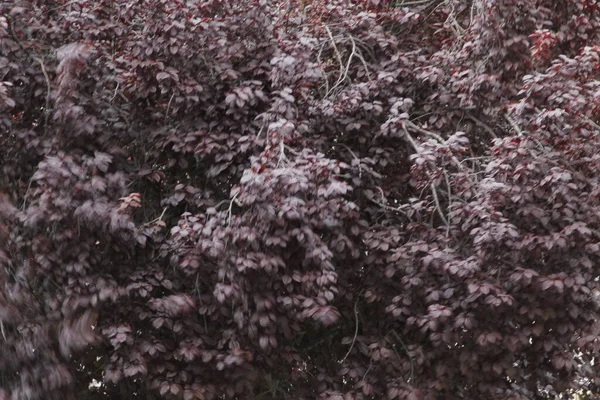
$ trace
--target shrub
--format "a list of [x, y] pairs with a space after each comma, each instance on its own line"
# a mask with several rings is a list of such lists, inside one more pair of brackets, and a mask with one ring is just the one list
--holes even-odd
[[235, 399], [519, 399], [547, 398], [582, 387], [597, 394], [598, 377], [593, 364], [599, 350], [600, 187], [598, 182], [600, 134], [598, 123], [599, 11], [595, 1], [432, 0], [385, 3], [381, 1], [151, 0], [140, 1], [24, 0], [0, 4], [0, 283], [0, 399], [130, 398]]

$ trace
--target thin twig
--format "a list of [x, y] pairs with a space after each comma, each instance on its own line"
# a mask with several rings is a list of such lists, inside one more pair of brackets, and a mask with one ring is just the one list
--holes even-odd
[[377, 188], [379, 191], [381, 195], [382, 202], [381, 203], [372, 198], [368, 199], [378, 205], [388, 210], [396, 212], [399, 212], [407, 216], [406, 211], [401, 208], [406, 207], [406, 205], [400, 206], [395, 208], [390, 206], [385, 203], [387, 203], [387, 199], [385, 197], [383, 190], [378, 186]]
[[[351, 63], [353, 58], [356, 54], [356, 43], [352, 38], [352, 48], [351, 53], [348, 58], [345, 69], [341, 63], [340, 66], [341, 66], [340, 75], [336, 83], [325, 96], [326, 97], [331, 93], [344, 82], [347, 78]], [[340, 63], [341, 61], [341, 53], [339, 56]], [[333, 37], [330, 38], [333, 40]], [[330, 31], [327, 32], [330, 33]], [[336, 49], [337, 52], [337, 46]]]
[[413, 360], [409, 352], [407, 347], [404, 342], [401, 338], [399, 334], [393, 329], [391, 331], [399, 342], [400, 342], [404, 349], [408, 357], [410, 362], [411, 374], [409, 383], [414, 381], [414, 365]]
[[445, 141], [441, 136], [435, 133], [422, 128], [413, 123], [412, 121], [407, 120], [406, 119], [405, 124], [409, 126], [418, 132], [429, 136], [434, 138], [441, 143], [444, 143]]
[[121, 83], [117, 81], [117, 84], [113, 95], [110, 101], [111, 103], [114, 100], [117, 95], [120, 84]]
[[22, 211], [26, 208], [27, 202], [29, 196], [29, 192], [32, 184], [33, 178], [33, 176], [29, 181], [27, 189], [25, 193], [21, 210]]
[[256, 136], [256, 140], [258, 140], [260, 137], [263, 131], [268, 124], [268, 114], [264, 113], [262, 113], [255, 117], [254, 120], [255, 121], [260, 118], [262, 121], [261, 127], [259, 131]]
[[332, 46], [337, 57], [340, 69], [340, 77], [341, 75], [342, 77], [344, 68], [341, 54], [338, 49], [333, 36], [328, 26], [324, 24], [324, 27], [329, 37], [332, 44]]
[[452, 195], [451, 191], [451, 187], [448, 175], [446, 171], [444, 169], [444, 172], [443, 172], [448, 191], [448, 202], [449, 206], [448, 206], [447, 227], [446, 234], [447, 238], [449, 236], [451, 219], [450, 206]]
[[291, 147], [287, 145], [284, 146], [287, 151], [295, 155], [296, 156], [300, 156], [301, 154], [302, 153], [295, 150]]
[[170, 99], [168, 103], [167, 109], [165, 114], [165, 118], [169, 117], [168, 116], [168, 115], [172, 101], [175, 95], [175, 93], [172, 93], [172, 97], [171, 95]]
[[386, 204], [381, 203], [371, 198], [370, 201], [379, 206], [385, 209], [396, 212], [399, 212], [405, 215], [406, 215], [406, 211], [405, 211], [399, 207], [395, 208], [390, 206]]
[[428, 4], [432, 4], [437, 0], [414, 0], [410, 1], [403, 1], [398, 5], [402, 6], [417, 5]]
[[[323, 70], [325, 78], [325, 93], [328, 93], [329, 91], [329, 81], [328, 76], [323, 67]], [[322, 52], [325, 46], [325, 43], [323, 43], [317, 55], [317, 60], [319, 64], [319, 65], [323, 64], [321, 57]]]
[[362, 378], [362, 380], [364, 380], [369, 372], [373, 366], [373, 359], [371, 358], [369, 367], [368, 368], [364, 374]]
[[406, 128], [404, 124], [403, 123], [402, 127], [404, 131], [406, 137], [409, 142], [417, 153], [421, 154], [421, 151], [419, 147]]
[[437, 188], [436, 188], [435, 184], [431, 183], [430, 188], [431, 186], [432, 193], [436, 207], [437, 210], [440, 217], [449, 231], [449, 225], [448, 221], [444, 215], [442, 211], [437, 192]]
[[[410, 121], [403, 121], [402, 127], [409, 140], [411, 140], [416, 151], [416, 144], [406, 129], [406, 125], [408, 125], [412, 128], [418, 132], [429, 136], [437, 140], [441, 144], [445, 144], [445, 140], [439, 135], [433, 132], [424, 129], [418, 126]], [[463, 167], [460, 161], [453, 155], [450, 157], [454, 164], [459, 170], [463, 170]]]
[[524, 134], [523, 132], [514, 120], [507, 114], [505, 114], [505, 119], [509, 122], [512, 127], [517, 133], [518, 136], [524, 136]]
[[362, 176], [362, 169], [360, 160], [358, 157], [346, 144], [342, 143], [334, 143], [333, 146], [341, 146], [345, 148], [353, 157], [358, 163], [359, 174], [359, 178], [363, 177]]
[[285, 147], [286, 147], [284, 142], [283, 139], [280, 143], [280, 155], [277, 163], [276, 168], [280, 168], [279, 167], [283, 160], [284, 161], [289, 161], [286, 155], [285, 154]]
[[[447, 227], [447, 231], [449, 231], [449, 225], [448, 221], [444, 215], [442, 211], [438, 196], [437, 189], [434, 183], [431, 183], [430, 186], [435, 204], [439, 215], [442, 220]], [[402, 125], [406, 137], [413, 147], [417, 153], [421, 153], [419, 147], [408, 131], [404, 125]], [[456, 162], [461, 169], [462, 167], [457, 159]]]
[[[388, 202], [387, 198], [385, 196], [383, 189], [379, 186], [376, 187], [380, 193], [382, 200], [386, 205]], [[391, 209], [405, 213], [404, 212], [402, 209], [401, 211], [401, 207], [408, 207], [407, 203], [402, 206], [398, 206], [397, 208], [388, 207]], [[393, 200], [397, 203], [398, 201], [397, 199]], [[422, 191], [421, 194], [422, 196]]]
[[349, 349], [343, 358], [343, 359], [338, 363], [343, 364], [351, 352], [353, 348], [357, 338], [358, 334], [359, 324], [358, 311], [357, 306], [358, 308], [358, 302], [363, 291], [361, 289], [361, 291], [358, 295], [354, 305], [355, 327], [355, 331], [354, 336]]
[[239, 193], [239, 190], [233, 197], [230, 202], [230, 204], [228, 210], [228, 226], [232, 225], [231, 224], [232, 214], [232, 210], [233, 204], [237, 197]]
[[[355, 53], [356, 57], [361, 61], [365, 70], [366, 75], [369, 81], [373, 80], [372, 79], [367, 66], [366, 62], [364, 58], [360, 53]], [[356, 44], [354, 39], [352, 35], [349, 34], [348, 36], [351, 42], [352, 42], [353, 50], [356, 49]], [[346, 70], [347, 74], [348, 70]]]
[[474, 1], [472, 1], [470, 12], [470, 16], [469, 23], [467, 27], [468, 28], [470, 28], [471, 27], [473, 23], [474, 13], [474, 9], [476, 2]]
[[46, 82], [47, 88], [46, 102], [45, 109], [45, 118], [44, 129], [46, 133], [47, 131], [48, 121], [50, 110], [49, 112], [50, 107], [51, 85], [49, 77], [44, 64], [42, 60], [36, 57], [34, 58], [40, 65]]
[[451, 8], [446, 19], [445, 23], [446, 23], [450, 20], [451, 25], [454, 29], [454, 33], [455, 33], [457, 37], [460, 37], [464, 31], [465, 30], [458, 22], [455, 15], [455, 10], [454, 6], [450, 4], [450, 8]]
[[165, 207], [162, 212], [160, 216], [157, 218], [153, 220], [146, 223], [145, 225], [149, 225], [154, 223], [162, 221], [163, 218], [168, 208], [169, 207]]

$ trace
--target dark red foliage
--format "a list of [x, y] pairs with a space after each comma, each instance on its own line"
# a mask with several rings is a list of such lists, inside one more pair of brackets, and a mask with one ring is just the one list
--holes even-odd
[[600, 350], [600, 179], [600, 8], [595, 0], [395, 0], [122, 0], [18, 0], [0, 2], [0, 399], [251, 399], [272, 398], [339, 400], [384, 399], [542, 399], [584, 388], [593, 396], [600, 394], [597, 361]]

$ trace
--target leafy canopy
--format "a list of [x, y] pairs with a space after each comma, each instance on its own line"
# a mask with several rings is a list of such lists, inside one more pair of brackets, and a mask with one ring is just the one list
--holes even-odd
[[416, 1], [268, 0], [13, 0], [0, 3], [0, 399], [148, 398], [175, 399], [515, 399], [549, 398], [582, 387], [598, 394], [597, 360], [600, 344], [598, 267], [600, 260], [600, 142], [599, 109], [600, 11], [596, 0], [422, 0]]

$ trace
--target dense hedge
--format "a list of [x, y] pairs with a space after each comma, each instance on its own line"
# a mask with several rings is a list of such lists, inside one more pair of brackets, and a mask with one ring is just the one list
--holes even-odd
[[600, 14], [596, 0], [424, 0], [397, 2], [345, 0], [122, 0], [17, 0], [0, 2], [0, 364], [0, 399], [153, 398], [176, 399], [537, 399], [584, 387], [597, 394], [599, 338], [600, 184], [599, 70]]

